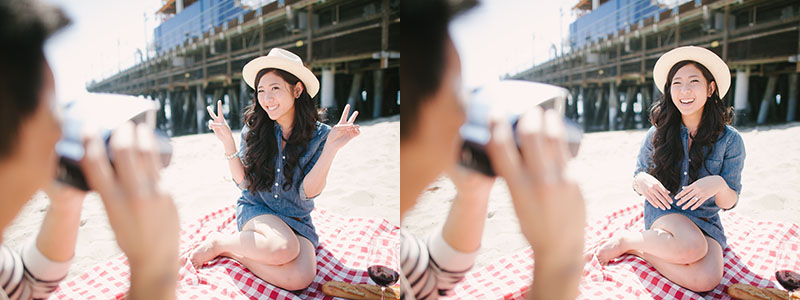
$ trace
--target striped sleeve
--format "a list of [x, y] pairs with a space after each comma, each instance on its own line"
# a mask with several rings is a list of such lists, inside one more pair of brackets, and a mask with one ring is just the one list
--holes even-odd
[[409, 283], [415, 298], [423, 300], [432, 299], [447, 295], [471, 268], [477, 255], [477, 251], [470, 253], [465, 253], [455, 250], [445, 241], [440, 228], [424, 242], [405, 231], [401, 231], [402, 242], [401, 249], [401, 268]]
[[23, 299], [43, 299], [48, 297], [57, 287], [60, 281], [66, 277], [71, 261], [63, 262], [54, 262], [45, 257], [38, 249], [33, 241], [24, 247], [19, 254], [4, 246], [0, 246], [0, 285], [10, 300]]

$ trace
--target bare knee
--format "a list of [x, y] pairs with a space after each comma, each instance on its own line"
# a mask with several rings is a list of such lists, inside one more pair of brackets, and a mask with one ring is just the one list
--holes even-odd
[[297, 238], [289, 238], [279, 242], [276, 242], [271, 252], [269, 259], [271, 264], [276, 265], [281, 265], [286, 264], [294, 260], [299, 256], [300, 250], [300, 246]]
[[316, 275], [316, 265], [311, 265], [313, 266], [302, 268], [295, 268], [291, 271], [286, 274], [288, 280], [280, 287], [284, 289], [292, 291], [296, 291], [305, 289], [310, 286], [314, 279]]
[[688, 264], [696, 262], [705, 257], [708, 251], [708, 245], [704, 236], [691, 234], [692, 235], [683, 236], [679, 238], [676, 237], [676, 243], [673, 251], [676, 253], [676, 263]]
[[708, 271], [704, 272], [695, 272], [696, 276], [686, 283], [684, 287], [691, 290], [695, 292], [705, 292], [710, 291], [714, 289], [720, 284], [723, 274], [721, 267], [719, 270]]

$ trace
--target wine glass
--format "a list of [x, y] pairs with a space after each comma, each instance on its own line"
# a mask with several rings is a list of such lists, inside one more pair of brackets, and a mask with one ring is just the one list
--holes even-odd
[[368, 260], [368, 266], [367, 270], [370, 277], [375, 283], [381, 287], [381, 299], [384, 300], [386, 287], [395, 284], [399, 278], [398, 268], [399, 242], [399, 237], [395, 235], [384, 237], [376, 235], [371, 239], [370, 244]]

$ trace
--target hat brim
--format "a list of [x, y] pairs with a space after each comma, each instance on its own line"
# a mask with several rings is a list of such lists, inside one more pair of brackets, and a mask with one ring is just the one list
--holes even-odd
[[280, 69], [295, 75], [298, 79], [302, 81], [311, 98], [315, 97], [319, 90], [320, 85], [318, 80], [314, 74], [307, 68], [294, 61], [279, 57], [263, 56], [254, 59], [249, 62], [243, 67], [242, 74], [244, 80], [251, 88], [256, 89], [254, 85], [255, 78], [259, 71], [268, 68]]
[[667, 81], [667, 77], [670, 70], [676, 63], [687, 60], [696, 62], [707, 68], [713, 76], [721, 99], [725, 97], [731, 85], [731, 77], [730, 70], [727, 65], [721, 58], [711, 51], [702, 47], [688, 46], [684, 46], [669, 51], [662, 55], [656, 63], [653, 72], [653, 76], [656, 87], [664, 94], [664, 86]]

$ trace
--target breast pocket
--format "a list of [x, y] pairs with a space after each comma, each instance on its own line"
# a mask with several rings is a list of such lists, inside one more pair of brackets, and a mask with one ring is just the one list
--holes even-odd
[[700, 170], [703, 172], [707, 172], [707, 175], [720, 175], [720, 173], [722, 165], [722, 161], [720, 160], [707, 159], [706, 161], [705, 159], [705, 167]]

